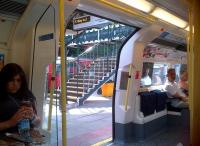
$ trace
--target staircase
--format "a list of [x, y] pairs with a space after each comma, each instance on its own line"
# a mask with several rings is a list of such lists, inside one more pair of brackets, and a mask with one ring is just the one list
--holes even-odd
[[91, 63], [87, 68], [83, 68], [78, 72], [71, 78], [67, 81], [67, 100], [76, 102], [80, 105], [82, 105], [85, 99], [86, 99], [104, 83], [115, 73], [116, 59], [116, 57], [110, 57], [112, 58], [104, 57], [99, 57], [101, 58], [97, 58], [93, 61]]
[[83, 53], [79, 55], [77, 54], [75, 59], [71, 61], [67, 61], [67, 75], [68, 77], [66, 86], [67, 88], [67, 101], [73, 101], [78, 103], [78, 105], [82, 105], [84, 101], [106, 82], [109, 78], [115, 74], [116, 66], [116, 60], [119, 48], [120, 48], [125, 40], [131, 33], [135, 31], [135, 28], [134, 28], [120, 24], [115, 23], [111, 24], [109, 22], [107, 26], [97, 29], [90, 28], [92, 29], [88, 31], [85, 31], [79, 35], [74, 36], [70, 35], [66, 37], [67, 49], [69, 52], [70, 48], [76, 48], [89, 47]]

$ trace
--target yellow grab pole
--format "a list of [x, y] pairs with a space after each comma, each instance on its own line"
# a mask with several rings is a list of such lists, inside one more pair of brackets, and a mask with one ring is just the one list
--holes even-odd
[[193, 127], [192, 129], [193, 117], [193, 91], [192, 93], [194, 81], [193, 75], [194, 71], [194, 63], [193, 58], [194, 60], [193, 51], [193, 32], [192, 28], [193, 30], [192, 17], [191, 8], [189, 8], [189, 26], [188, 39], [187, 37], [188, 41], [187, 52], [188, 56], [187, 54], [188, 60], [188, 71], [189, 79], [188, 77], [189, 85], [189, 101], [190, 117], [190, 141], [192, 141]]
[[114, 8], [118, 10], [122, 11], [126, 13], [128, 13], [135, 16], [140, 19], [142, 20], [151, 22], [151, 23], [156, 21], [157, 19], [154, 17], [149, 15], [147, 16], [142, 13], [141, 12], [132, 10], [121, 6], [113, 2], [111, 2], [107, 0], [95, 0], [106, 5]]
[[61, 95], [62, 111], [62, 146], [66, 146], [67, 144], [67, 131], [66, 127], [67, 123], [66, 118], [66, 78], [65, 63], [66, 59], [65, 58], [65, 51], [64, 34], [64, 0], [59, 0], [59, 13], [60, 29], [60, 44], [61, 60]]
[[48, 130], [50, 133], [51, 129], [51, 125], [52, 113], [53, 97], [54, 90], [55, 76], [55, 63], [53, 63], [52, 66], [51, 83], [50, 81], [50, 96], [49, 109], [48, 124]]
[[128, 109], [128, 97], [129, 93], [128, 95], [129, 91], [129, 88], [131, 80], [132, 64], [129, 65], [128, 79], [127, 87], [126, 96], [124, 100], [125, 111], [129, 110]]

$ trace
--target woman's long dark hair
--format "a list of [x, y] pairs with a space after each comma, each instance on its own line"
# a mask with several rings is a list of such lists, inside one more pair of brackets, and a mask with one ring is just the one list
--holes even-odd
[[19, 99], [20, 100], [25, 100], [23, 99], [29, 100], [33, 103], [35, 102], [35, 98], [31, 91], [28, 88], [28, 86], [25, 74], [22, 68], [17, 64], [13, 63], [8, 63], [10, 64], [5, 65], [2, 69], [0, 73], [0, 100], [6, 100], [8, 98], [9, 94], [7, 91], [7, 85], [9, 81], [13, 80], [15, 76], [19, 75], [21, 79], [21, 86], [19, 90], [13, 95], [14, 97]]

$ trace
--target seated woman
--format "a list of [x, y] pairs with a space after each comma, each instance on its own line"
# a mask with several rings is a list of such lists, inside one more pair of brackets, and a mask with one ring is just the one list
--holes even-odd
[[[17, 132], [17, 125], [21, 119], [30, 119], [30, 121], [35, 121], [30, 123], [34, 124], [38, 124], [40, 123], [40, 119], [41, 118], [37, 117], [37, 113], [35, 103], [36, 105], [36, 99], [32, 93], [28, 88], [28, 87], [24, 71], [22, 69], [20, 66], [14, 63], [10, 63], [3, 67], [3, 68], [0, 73], [0, 133], [2, 134], [6, 132]], [[21, 105], [23, 101], [29, 101], [30, 105], [29, 107]]]
[[182, 91], [188, 96], [188, 74], [186, 70], [180, 73], [180, 77], [179, 86]]

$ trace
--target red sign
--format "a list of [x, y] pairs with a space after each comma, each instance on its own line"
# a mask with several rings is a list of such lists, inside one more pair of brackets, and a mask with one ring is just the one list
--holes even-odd
[[139, 79], [140, 75], [140, 71], [136, 71], [135, 78], [135, 79]]

